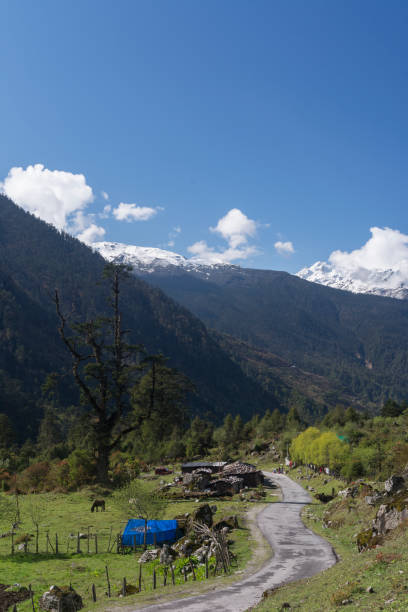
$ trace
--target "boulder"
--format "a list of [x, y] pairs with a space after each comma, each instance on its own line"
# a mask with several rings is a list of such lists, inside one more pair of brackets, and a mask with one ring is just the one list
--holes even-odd
[[230, 531], [230, 529], [234, 529], [239, 527], [238, 523], [238, 519], [236, 515], [232, 516], [231, 516], [223, 518], [216, 523], [214, 525], [214, 530], [216, 531], [220, 531], [225, 527], [227, 527]]
[[353, 498], [357, 496], [358, 492], [358, 486], [352, 486], [354, 487], [349, 487], [345, 489], [338, 492], [338, 496], [339, 496], [345, 499], [346, 498]]
[[175, 551], [166, 544], [163, 544], [163, 546], [160, 552], [159, 558], [161, 564], [170, 565], [168, 564], [172, 563], [177, 554]]
[[364, 500], [367, 505], [375, 506], [373, 505], [375, 505], [381, 500], [382, 496], [378, 491], [374, 490], [372, 494], [370, 495], [365, 496]]
[[213, 521], [213, 514], [211, 508], [208, 504], [202, 504], [192, 513], [191, 517], [192, 521], [204, 524], [208, 526], [208, 527], [212, 527]]
[[384, 487], [387, 494], [391, 495], [404, 488], [405, 482], [403, 476], [393, 475], [387, 480], [386, 481]]
[[39, 601], [39, 607], [44, 610], [54, 611], [71, 612], [79, 610], [83, 608], [83, 604], [82, 599], [78, 593], [73, 589], [67, 586], [59, 587], [54, 585], [50, 587], [50, 589], [43, 594]]
[[382, 504], [379, 509], [375, 518], [372, 523], [372, 527], [378, 534], [382, 535], [396, 528], [404, 521], [408, 518], [408, 503], [407, 500], [404, 502], [386, 504]]
[[160, 549], [153, 549], [149, 550], [146, 550], [141, 556], [138, 562], [141, 563], [147, 563], [157, 559], [158, 558], [160, 553]]

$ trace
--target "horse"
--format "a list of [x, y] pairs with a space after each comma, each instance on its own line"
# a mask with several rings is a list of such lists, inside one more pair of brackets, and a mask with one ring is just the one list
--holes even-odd
[[95, 499], [91, 507], [91, 512], [94, 512], [94, 510], [98, 511], [98, 508], [101, 508], [101, 511], [105, 511], [105, 501], [102, 499], [97, 499], [96, 501]]

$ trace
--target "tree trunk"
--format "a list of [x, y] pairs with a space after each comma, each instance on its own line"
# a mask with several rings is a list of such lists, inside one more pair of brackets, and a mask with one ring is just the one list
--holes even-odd
[[99, 443], [97, 451], [97, 455], [96, 472], [97, 482], [101, 484], [107, 484], [109, 481], [108, 471], [109, 469], [109, 462], [110, 450], [109, 446], [103, 443]]

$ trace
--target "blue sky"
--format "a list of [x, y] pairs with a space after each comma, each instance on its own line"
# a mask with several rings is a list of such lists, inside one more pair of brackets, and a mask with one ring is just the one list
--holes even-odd
[[[0, 180], [23, 205], [33, 210], [32, 193], [46, 188], [48, 179], [56, 187], [71, 175], [44, 175], [45, 170], [84, 175], [85, 184], [76, 183], [68, 198], [66, 225], [73, 230], [90, 223], [105, 229], [104, 239], [146, 246], [158, 246], [191, 256], [187, 248], [204, 240], [208, 250], [244, 249], [240, 265], [295, 271], [318, 260], [327, 260], [332, 250], [358, 250], [370, 237], [370, 227], [387, 227], [408, 234], [408, 67], [408, 4], [402, 1], [348, 0], [343, 1], [139, 0], [1, 1], [0, 72], [3, 86], [0, 101]], [[235, 209], [241, 210], [244, 229], [240, 242], [233, 230], [221, 232], [219, 220]], [[117, 212], [121, 203], [154, 210], [149, 219], [140, 221], [141, 211], [130, 217]], [[40, 177], [39, 190], [33, 189], [24, 172], [29, 165], [43, 164], [29, 181]], [[76, 188], [83, 187], [82, 218], [74, 220]], [[294, 253], [281, 254], [274, 244], [292, 242]], [[11, 168], [25, 169], [7, 182]], [[92, 189], [92, 197], [87, 197], [84, 185]]]

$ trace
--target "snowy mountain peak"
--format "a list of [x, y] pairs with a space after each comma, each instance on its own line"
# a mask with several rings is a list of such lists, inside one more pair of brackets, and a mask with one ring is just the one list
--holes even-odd
[[120, 243], [103, 241], [94, 243], [92, 247], [100, 253], [106, 260], [131, 265], [134, 270], [145, 273], [151, 273], [155, 271], [174, 268], [180, 268], [186, 271], [192, 271], [206, 274], [211, 270], [222, 267], [232, 267], [228, 264], [218, 263], [209, 264], [196, 258], [190, 259], [171, 251], [152, 247], [142, 247]]
[[319, 261], [309, 267], [304, 268], [297, 273], [297, 276], [306, 280], [339, 289], [350, 291], [354, 293], [363, 293], [372, 294], [400, 299], [408, 299], [408, 283], [404, 269], [397, 268], [379, 269], [369, 269], [362, 267], [349, 269], [339, 267], [327, 262]]

